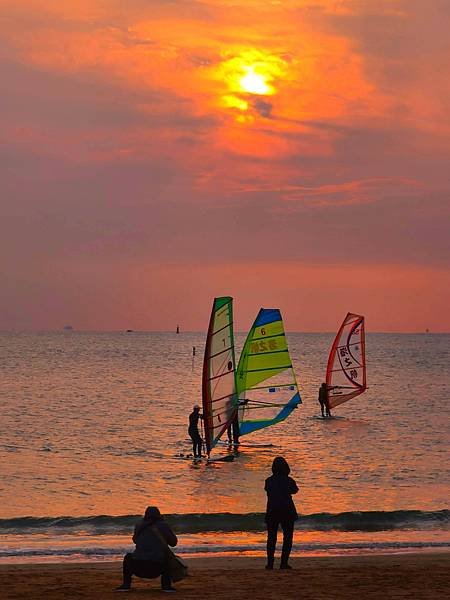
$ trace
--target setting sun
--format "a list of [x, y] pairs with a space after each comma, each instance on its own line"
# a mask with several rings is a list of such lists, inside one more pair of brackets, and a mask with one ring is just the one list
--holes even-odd
[[248, 93], [262, 95], [267, 95], [273, 92], [273, 88], [269, 86], [264, 75], [255, 72], [255, 67], [245, 67], [246, 74], [239, 80], [239, 83], [242, 88], [242, 90]]
[[222, 106], [244, 112], [251, 111], [253, 106], [249, 95], [262, 96], [272, 96], [278, 92], [278, 84], [286, 74], [287, 64], [284, 59], [279, 56], [265, 52], [260, 49], [250, 48], [252, 49], [239, 49], [224, 58], [220, 64], [213, 67], [212, 77], [226, 86], [226, 93], [220, 96]]

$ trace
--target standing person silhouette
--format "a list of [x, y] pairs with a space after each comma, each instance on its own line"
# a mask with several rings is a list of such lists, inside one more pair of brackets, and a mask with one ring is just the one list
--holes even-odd
[[293, 542], [294, 523], [299, 518], [292, 498], [299, 490], [295, 481], [289, 476], [290, 468], [287, 462], [284, 458], [279, 456], [274, 459], [272, 466], [272, 471], [273, 475], [266, 479], [265, 484], [265, 490], [267, 494], [267, 506], [265, 518], [268, 533], [267, 540], [267, 564], [265, 568], [269, 570], [273, 569], [278, 529], [280, 524], [283, 532], [283, 542], [281, 558], [280, 569], [292, 569], [288, 562]]
[[334, 388], [328, 388], [326, 383], [322, 383], [319, 389], [318, 401], [320, 405], [321, 409], [321, 413], [323, 418], [332, 416], [331, 413], [329, 403], [329, 398], [328, 394], [329, 390]]
[[193, 447], [193, 451], [194, 459], [198, 459], [201, 458], [202, 448], [203, 441], [199, 432], [198, 426], [200, 418], [203, 418], [200, 412], [200, 407], [197, 403], [193, 408], [193, 410], [189, 416], [189, 422], [188, 433], [191, 438]]

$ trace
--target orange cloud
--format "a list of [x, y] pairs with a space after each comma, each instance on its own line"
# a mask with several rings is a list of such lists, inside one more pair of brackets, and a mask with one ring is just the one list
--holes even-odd
[[[0, 238], [9, 247], [5, 253], [12, 296], [26, 289], [25, 278], [48, 272], [45, 291], [62, 284], [55, 274], [64, 262], [74, 271], [74, 280], [92, 284], [99, 299], [108, 290], [108, 276], [97, 286], [100, 270], [89, 279], [92, 257], [102, 257], [104, 270], [109, 273], [109, 290], [117, 281], [128, 282], [126, 272], [119, 261], [126, 254], [128, 270], [139, 274], [147, 263], [152, 267], [163, 292], [153, 291], [149, 300], [164, 312], [167, 294], [180, 294], [165, 272], [188, 284], [181, 267], [166, 267], [169, 262], [198, 272], [194, 282], [200, 296], [236, 290], [236, 295], [260, 297], [277, 287], [271, 282], [297, 280], [282, 285], [266, 302], [286, 304], [293, 313], [301, 297], [312, 312], [331, 300], [320, 293], [320, 281], [329, 280], [344, 295], [345, 285], [339, 287], [339, 273], [350, 273], [352, 298], [360, 298], [362, 307], [351, 307], [376, 315], [376, 328], [434, 327], [434, 315], [441, 309], [441, 268], [447, 251], [449, 40], [443, 3], [434, 11], [420, 0], [289, 0], [269, 3], [256, 0], [1, 0], [3, 94], [0, 118], [0, 171], [4, 191]], [[104, 327], [111, 326], [121, 309], [111, 306]], [[423, 316], [417, 297], [436, 311]], [[196, 256], [208, 263], [202, 279]], [[123, 306], [135, 300], [123, 292]], [[138, 305], [135, 312], [140, 324], [144, 318]], [[312, 315], [310, 328], [321, 328]], [[392, 321], [385, 299], [394, 307]], [[356, 279], [366, 291], [365, 295], [353, 283]], [[129, 283], [138, 296], [137, 283]]]

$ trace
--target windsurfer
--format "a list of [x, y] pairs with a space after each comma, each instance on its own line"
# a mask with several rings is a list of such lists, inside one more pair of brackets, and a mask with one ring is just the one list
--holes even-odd
[[201, 458], [203, 441], [198, 428], [199, 419], [204, 417], [200, 413], [200, 407], [197, 403], [193, 408], [193, 410], [189, 416], [189, 424], [188, 433], [192, 441], [193, 447], [193, 452], [194, 458]]
[[266, 479], [265, 484], [265, 490], [267, 494], [267, 506], [265, 518], [268, 533], [267, 540], [267, 562], [266, 569], [272, 570], [274, 565], [274, 560], [277, 538], [278, 527], [281, 525], [283, 533], [283, 542], [281, 558], [280, 569], [291, 569], [288, 562], [292, 546], [294, 527], [294, 522], [299, 518], [293, 501], [292, 496], [299, 491], [296, 482], [289, 476], [290, 468], [286, 460], [279, 456], [274, 459], [272, 466], [272, 476]]
[[332, 417], [330, 410], [327, 384], [325, 382], [321, 384], [319, 390], [318, 401], [320, 405], [322, 417]]
[[231, 422], [227, 429], [228, 442], [231, 446], [231, 444], [238, 445], [239, 443], [239, 426], [238, 415], [236, 411], [236, 414], [234, 418]]

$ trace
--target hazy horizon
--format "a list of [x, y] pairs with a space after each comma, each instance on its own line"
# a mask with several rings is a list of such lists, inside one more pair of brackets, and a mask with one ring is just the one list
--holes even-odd
[[[66, 331], [64, 327], [59, 328], [43, 329], [0, 329], [0, 334], [7, 333], [25, 334], [30, 333], [42, 334], [51, 333], [64, 333], [69, 335], [72, 333], [129, 333], [167, 333], [176, 334], [176, 330], [160, 329], [131, 329], [127, 328], [109, 329], [79, 329], [73, 326], [72, 329]], [[419, 330], [415, 331], [373, 331], [366, 331], [367, 335], [375, 334], [398, 335], [417, 335], [421, 334], [428, 335], [449, 335], [450, 331], [423, 331]], [[286, 334], [292, 333], [299, 334], [327, 334], [332, 335], [337, 333], [338, 327], [333, 331], [329, 330], [325, 331], [302, 330], [286, 329]], [[207, 329], [187, 330], [180, 330], [179, 335], [190, 334], [207, 334]], [[235, 329], [233, 333], [238, 334], [246, 335], [252, 324], [249, 324], [249, 329]]]

